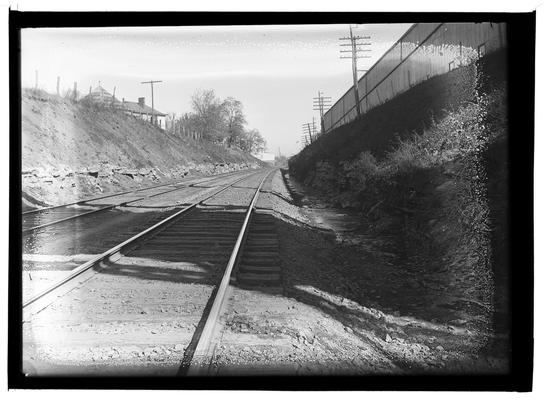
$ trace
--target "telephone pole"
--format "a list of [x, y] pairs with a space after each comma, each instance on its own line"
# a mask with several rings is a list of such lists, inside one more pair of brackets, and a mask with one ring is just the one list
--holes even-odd
[[318, 96], [313, 98], [313, 110], [320, 111], [321, 131], [323, 134], [325, 130], [324, 127], [324, 119], [323, 119], [325, 111], [325, 107], [330, 108], [331, 104], [331, 97], [325, 96], [323, 96], [323, 92], [319, 91], [318, 92]]
[[352, 60], [352, 68], [354, 85], [355, 105], [356, 103], [357, 117], [359, 118], [361, 115], [359, 104], [360, 100], [359, 96], [358, 79], [357, 58], [371, 58], [367, 55], [360, 55], [360, 53], [365, 52], [370, 52], [370, 49], [364, 49], [360, 46], [369, 46], [372, 44], [369, 42], [362, 42], [370, 39], [370, 36], [354, 36], [351, 25], [350, 26], [350, 33], [349, 37], [343, 37], [338, 40], [346, 40], [350, 43], [341, 43], [340, 46], [349, 46], [349, 50], [340, 50], [341, 53], [352, 53], [348, 56], [340, 56], [340, 58], [348, 58]]
[[302, 138], [304, 145], [305, 146], [314, 142], [314, 137], [312, 134], [312, 130], [311, 123], [304, 123], [302, 127], [303, 131]]
[[305, 125], [302, 126], [302, 131], [301, 140], [303, 147], [306, 147], [310, 142], [310, 141], [307, 134], [305, 127]]
[[162, 83], [162, 81], [158, 81], [150, 80], [152, 81], [141, 82], [141, 84], [150, 84], [151, 86], [152, 106], [152, 110], [151, 123], [154, 124], [156, 123], [156, 120], [154, 108], [154, 99], [153, 84], [156, 83]]

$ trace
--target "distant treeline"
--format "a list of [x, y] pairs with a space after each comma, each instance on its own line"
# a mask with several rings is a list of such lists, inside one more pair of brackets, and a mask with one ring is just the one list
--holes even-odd
[[183, 114], [178, 117], [174, 114], [170, 114], [166, 124], [166, 129], [171, 133], [208, 141], [237, 147], [249, 153], [256, 153], [265, 149], [266, 143], [258, 130], [245, 127], [247, 122], [243, 110], [243, 104], [231, 96], [223, 100], [217, 97], [212, 89], [207, 90], [199, 90], [191, 96], [191, 111]]

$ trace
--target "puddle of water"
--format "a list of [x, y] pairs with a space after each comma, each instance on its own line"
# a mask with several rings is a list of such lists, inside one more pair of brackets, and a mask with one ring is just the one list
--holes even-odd
[[355, 245], [373, 254], [379, 254], [383, 256], [383, 260], [389, 260], [397, 256], [387, 251], [391, 248], [391, 238], [387, 236], [379, 237], [369, 234], [368, 229], [367, 222], [360, 213], [350, 210], [332, 207], [310, 192], [305, 192], [299, 183], [290, 179], [286, 173], [289, 186], [296, 188], [299, 198], [302, 214], [311, 221], [313, 225], [322, 229], [330, 230], [334, 232], [338, 243], [350, 245]]
[[[308, 219], [312, 221], [314, 225], [320, 228], [334, 231], [339, 241], [343, 241], [345, 234], [349, 232], [362, 231], [363, 227], [360, 214], [348, 210], [331, 207], [322, 201], [317, 197], [309, 193], [305, 193], [303, 187], [295, 180], [291, 179], [288, 173], [284, 173], [284, 177], [292, 195], [296, 196], [301, 208], [302, 212]], [[350, 235], [353, 238], [355, 234]]]
[[304, 209], [305, 214], [317, 225], [322, 228], [332, 230], [338, 233], [349, 232], [354, 231], [361, 228], [360, 216], [355, 213], [349, 213], [344, 210], [340, 210], [332, 208], [320, 208], [308, 207]]

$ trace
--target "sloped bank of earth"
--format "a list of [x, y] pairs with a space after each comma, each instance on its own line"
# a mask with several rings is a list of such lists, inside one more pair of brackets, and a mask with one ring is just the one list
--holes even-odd
[[[351, 268], [350, 279], [360, 276], [364, 286], [358, 285], [368, 304], [375, 303], [386, 309], [391, 308], [398, 313], [418, 316], [431, 324], [443, 323], [446, 329], [465, 329], [479, 344], [471, 351], [493, 371], [504, 371], [510, 357], [510, 323], [508, 209], [508, 139], [506, 113], [506, 91], [500, 87], [451, 112], [420, 135], [400, 143], [381, 159], [366, 150], [351, 159], [337, 160], [323, 157], [314, 164], [305, 164], [299, 159], [291, 163], [291, 174], [296, 175], [313, 196], [304, 199], [309, 217], [319, 224], [324, 220], [336, 231], [336, 240], [361, 252], [359, 267], [355, 263]], [[329, 216], [334, 213], [346, 215], [345, 219]], [[346, 257], [342, 252], [333, 260], [341, 260]]]
[[456, 269], [437, 272], [422, 260], [418, 265], [399, 252], [398, 234], [394, 230], [378, 232], [371, 227], [374, 221], [353, 210], [334, 208], [320, 197], [302, 192], [299, 185], [300, 213], [304, 222], [279, 223], [278, 233], [281, 241], [285, 280], [289, 285], [288, 294], [294, 298], [323, 310], [332, 318], [342, 323], [350, 333], [360, 337], [382, 352], [402, 371], [412, 373], [506, 373], [509, 364], [508, 331], [491, 327], [489, 307], [466, 291], [471, 285], [470, 277], [465, 281]]
[[25, 90], [22, 97], [22, 175], [23, 203], [32, 206], [40, 206], [70, 202], [96, 195], [105, 194], [167, 182], [185, 177], [216, 174], [263, 166], [259, 160], [239, 150], [169, 134], [139, 119], [108, 108], [82, 102], [76, 103], [39, 91]]
[[64, 166], [58, 169], [33, 168], [22, 172], [23, 204], [27, 207], [44, 206], [68, 203], [92, 197], [152, 186], [184, 178], [196, 177], [219, 174], [241, 170], [261, 167], [258, 162], [252, 163], [209, 163], [180, 165], [172, 170], [164, 172], [156, 168], [148, 168], [132, 169], [106, 163], [73, 171], [70, 167]]
[[315, 200], [301, 191], [294, 197], [289, 180], [287, 188], [280, 174], [276, 174], [259, 199], [258, 208], [272, 211], [279, 241], [282, 290], [281, 294], [270, 293], [262, 288], [234, 288], [230, 316], [225, 322], [226, 330], [222, 335], [221, 344], [215, 352], [215, 361], [220, 369], [239, 368], [246, 373], [273, 373], [311, 375], [427, 374], [476, 373], [504, 373], [508, 367], [505, 356], [489, 345], [496, 338], [458, 308], [429, 307], [445, 295], [419, 283], [427, 283], [399, 264], [384, 250], [382, 237], [344, 232], [332, 223], [326, 230], [317, 217], [327, 214], [313, 208]]

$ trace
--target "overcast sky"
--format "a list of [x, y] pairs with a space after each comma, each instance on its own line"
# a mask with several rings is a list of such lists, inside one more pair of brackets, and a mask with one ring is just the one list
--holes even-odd
[[[213, 89], [220, 98], [231, 96], [243, 102], [249, 128], [257, 128], [267, 141], [269, 151], [275, 153], [281, 148], [282, 154], [291, 155], [299, 151], [302, 125], [318, 115], [312, 108], [312, 99], [320, 89], [335, 102], [352, 85], [351, 60], [339, 58], [339, 37], [348, 35], [349, 25], [280, 25], [272, 26], [97, 28], [26, 29], [21, 32], [22, 87], [34, 87], [35, 70], [39, 71], [39, 87], [54, 93], [57, 75], [61, 77], [61, 92], [77, 81], [79, 90], [85, 93], [100, 82], [111, 94], [116, 86], [116, 97], [134, 101], [139, 97], [146, 97], [146, 103], [150, 104], [150, 87], [139, 82], [152, 79], [165, 81], [155, 86], [155, 106], [160, 112], [181, 114], [190, 110], [190, 97], [198, 89]], [[367, 69], [409, 28], [411, 24], [383, 24], [379, 25], [358, 25], [355, 29], [356, 33], [372, 36], [372, 58], [360, 60], [360, 69]]]

